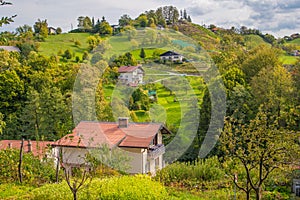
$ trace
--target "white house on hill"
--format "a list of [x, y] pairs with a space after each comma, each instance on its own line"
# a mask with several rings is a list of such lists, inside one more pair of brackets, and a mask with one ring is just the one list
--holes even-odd
[[163, 156], [165, 152], [165, 148], [162, 141], [162, 134], [170, 134], [170, 131], [166, 127], [159, 123], [129, 123], [127, 118], [119, 118], [118, 122], [98, 122], [84, 121], [79, 123], [73, 131], [73, 133], [67, 135], [59, 140], [53, 145], [58, 150], [55, 152], [61, 152], [62, 158], [62, 163], [64, 167], [81, 166], [85, 164], [86, 162], [84, 158], [90, 149], [98, 148], [105, 144], [111, 149], [115, 148], [119, 148], [131, 158], [128, 164], [129, 164], [130, 169], [126, 172], [134, 174], [140, 173], [145, 174], [150, 173], [155, 174], [157, 169], [162, 169], [164, 166]]
[[160, 55], [160, 59], [163, 61], [179, 62], [182, 62], [183, 58], [184, 58], [183, 55], [180, 54], [173, 51], [168, 51]]
[[136, 86], [143, 83], [144, 71], [141, 66], [121, 66], [118, 70], [118, 72], [120, 73], [119, 80], [123, 83], [132, 86]]

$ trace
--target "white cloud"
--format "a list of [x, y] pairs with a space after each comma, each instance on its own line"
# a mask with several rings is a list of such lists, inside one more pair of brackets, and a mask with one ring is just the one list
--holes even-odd
[[257, 28], [264, 32], [270, 31], [276, 35], [281, 35], [283, 32], [288, 35], [299, 31], [300, 25], [297, 23], [299, 20], [298, 14], [300, 10], [300, 0], [171, 0], [136, 0], [132, 1], [116, 0], [88, 0], [84, 1], [74, 0], [73, 1], [67, 0], [63, 1], [59, 0], [38, 0], [16, 1], [11, 0], [13, 6], [1, 6], [0, 9], [1, 16], [10, 16], [16, 14], [18, 15], [14, 23], [1, 27], [0, 31], [7, 30], [12, 30], [21, 25], [27, 24], [32, 26], [37, 19], [47, 19], [49, 26], [60, 27], [65, 31], [70, 31], [71, 23], [75, 29], [77, 25], [77, 18], [80, 16], [94, 16], [96, 19], [105, 16], [110, 23], [117, 23], [119, 18], [123, 14], [129, 14], [133, 19], [142, 12], [162, 6], [167, 5], [173, 5], [181, 9], [186, 9], [191, 16], [194, 22], [207, 24], [212, 24], [229, 28], [232, 26], [238, 27], [242, 25], [253, 28]]

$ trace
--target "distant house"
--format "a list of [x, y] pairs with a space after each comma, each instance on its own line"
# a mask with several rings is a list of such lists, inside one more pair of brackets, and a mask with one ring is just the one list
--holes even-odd
[[121, 75], [117, 78], [124, 84], [130, 85], [132, 86], [136, 86], [143, 83], [144, 71], [141, 66], [121, 66], [118, 70], [118, 71], [120, 74]]
[[58, 32], [57, 31], [56, 29], [52, 27], [48, 27], [48, 34], [50, 35], [54, 35]]
[[[32, 152], [34, 156], [39, 156], [37, 157], [42, 158], [46, 156], [49, 152], [51, 148], [51, 145], [55, 143], [54, 142], [48, 141], [38, 141], [24, 140], [23, 147], [23, 151], [26, 153]], [[21, 147], [21, 140], [1, 140], [0, 143], [0, 150], [9, 149], [18, 149], [18, 151]], [[51, 155], [53, 153], [50, 153], [50, 157]]]
[[164, 26], [160, 25], [157, 25], [157, 30], [164, 30], [165, 29]]
[[11, 52], [20, 52], [20, 49], [18, 47], [14, 46], [0, 46], [0, 50], [5, 50]]
[[180, 54], [173, 51], [168, 51], [160, 55], [160, 59], [163, 61], [179, 62], [182, 62], [183, 58], [183, 55]]
[[155, 174], [157, 169], [162, 169], [164, 166], [163, 154], [165, 153], [165, 148], [162, 142], [162, 134], [170, 134], [169, 130], [160, 123], [129, 123], [127, 118], [119, 118], [118, 122], [98, 122], [84, 121], [79, 123], [73, 131], [73, 133], [67, 135], [56, 142], [53, 146], [57, 149], [56, 152], [61, 152], [62, 158], [62, 163], [64, 167], [81, 166], [87, 164], [85, 159], [84, 159], [88, 152], [92, 149], [98, 148], [105, 144], [108, 145], [109, 149], [118, 148], [122, 150], [131, 158], [129, 162], [130, 168], [127, 172], [134, 174], [139, 173], [144, 174], [148, 173]]
[[297, 50], [292, 50], [290, 53], [291, 56], [299, 56], [299, 51]]

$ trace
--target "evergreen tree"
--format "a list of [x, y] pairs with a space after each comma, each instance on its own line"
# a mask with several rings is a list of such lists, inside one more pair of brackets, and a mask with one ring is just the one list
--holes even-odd
[[139, 55], [141, 59], [142, 58], [144, 61], [145, 63], [146, 54], [144, 48], [142, 48]]

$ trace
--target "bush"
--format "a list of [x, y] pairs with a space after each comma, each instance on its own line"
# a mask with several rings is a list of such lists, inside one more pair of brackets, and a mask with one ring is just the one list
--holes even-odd
[[[28, 183], [34, 185], [40, 185], [44, 183], [50, 182], [55, 180], [55, 170], [53, 164], [50, 160], [49, 162], [45, 161], [41, 162], [38, 157], [34, 157], [32, 153], [27, 153], [23, 155], [22, 171], [23, 179], [23, 183]], [[19, 153], [20, 151], [13, 149], [0, 150], [0, 183], [15, 183], [19, 182], [18, 175]]]
[[[203, 160], [199, 160], [192, 164], [188, 163], [174, 163], [164, 168], [160, 171], [156, 175], [155, 179], [160, 181], [164, 184], [169, 186], [170, 185], [176, 185], [183, 186], [189, 188], [199, 187], [200, 183], [204, 187], [211, 187], [209, 182], [217, 182], [224, 179], [225, 173], [222, 169], [217, 157], [214, 157]], [[218, 186], [220, 184], [217, 184], [217, 188]]]

